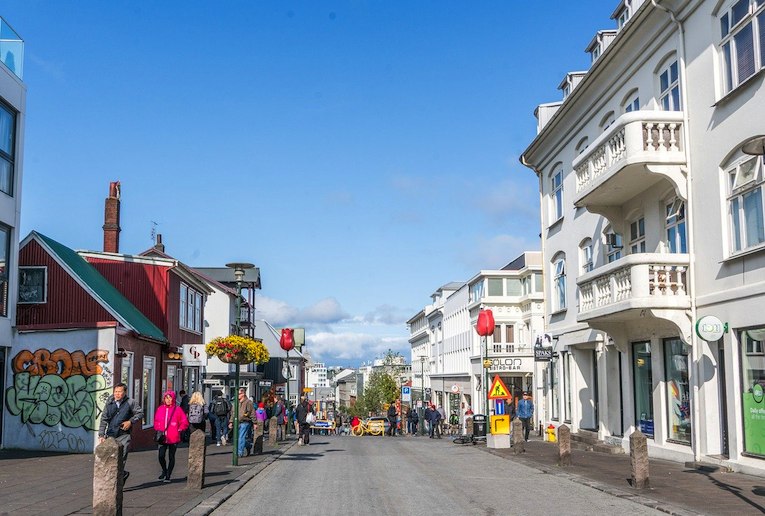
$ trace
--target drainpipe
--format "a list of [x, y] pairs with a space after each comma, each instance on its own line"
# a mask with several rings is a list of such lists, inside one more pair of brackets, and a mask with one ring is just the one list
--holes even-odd
[[691, 308], [691, 351], [693, 371], [692, 436], [692, 446], [695, 462], [701, 461], [700, 440], [701, 442], [700, 419], [701, 412], [699, 404], [701, 351], [699, 347], [701, 343], [694, 330], [694, 324], [697, 319], [697, 305], [695, 295], [695, 239], [694, 226], [692, 177], [689, 152], [690, 146], [689, 113], [686, 74], [685, 36], [683, 22], [678, 19], [675, 12], [666, 7], [661, 5], [655, 0], [650, 0], [653, 6], [667, 13], [677, 28], [679, 40], [679, 67], [681, 95], [683, 102], [683, 122], [684, 150], [686, 163], [687, 179], [687, 192], [686, 207], [688, 238], [689, 266], [688, 273], [689, 293]]

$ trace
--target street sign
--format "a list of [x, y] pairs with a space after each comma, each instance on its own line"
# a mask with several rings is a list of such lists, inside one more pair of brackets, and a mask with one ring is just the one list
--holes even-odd
[[491, 415], [490, 428], [492, 434], [505, 434], [505, 435], [510, 433], [510, 419], [509, 415]]
[[205, 385], [218, 386], [223, 386], [223, 381], [219, 379], [203, 379], [201, 383]]
[[483, 362], [484, 369], [485, 368], [489, 369], [492, 365], [492, 361], [489, 359], [485, 359]]
[[431, 395], [432, 389], [430, 388], [425, 388], [424, 391], [427, 396], [429, 396]]
[[495, 414], [498, 415], [505, 415], [505, 405], [504, 401], [500, 400], [496, 400], [498, 401], [495, 401]]
[[411, 387], [409, 386], [402, 386], [401, 389], [401, 400], [405, 402], [411, 402]]
[[303, 389], [303, 393], [309, 393], [313, 392], [313, 388], [308, 387], [304, 387]]
[[509, 390], [499, 376], [495, 376], [492, 384], [488, 394], [488, 399], [506, 399], [512, 397]]

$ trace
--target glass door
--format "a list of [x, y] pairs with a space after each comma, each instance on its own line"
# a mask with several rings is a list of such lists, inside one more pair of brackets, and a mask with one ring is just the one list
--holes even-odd
[[635, 417], [636, 425], [645, 436], [653, 439], [654, 433], [653, 392], [652, 366], [651, 355], [651, 344], [648, 340], [644, 342], [637, 342], [632, 344], [633, 358], [634, 394], [635, 404]]

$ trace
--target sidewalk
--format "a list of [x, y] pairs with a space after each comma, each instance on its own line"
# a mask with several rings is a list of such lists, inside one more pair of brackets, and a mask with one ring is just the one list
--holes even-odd
[[[157, 479], [161, 471], [155, 449], [131, 452], [128, 457], [126, 468], [131, 473], [123, 492], [123, 515], [187, 514], [192, 511], [196, 514], [208, 514], [297, 441], [283, 441], [275, 448], [265, 443], [263, 455], [239, 458], [239, 467], [232, 467], [232, 449], [230, 445], [218, 447], [207, 445], [205, 488], [201, 491], [186, 490], [186, 477], [188, 469], [188, 446], [178, 447], [173, 482], [164, 484]], [[61, 454], [8, 450], [0, 450], [0, 516], [22, 514], [26, 515], [41, 514], [59, 515], [70, 514], [92, 514], [93, 454]]]
[[622, 498], [627, 498], [670, 514], [687, 515], [695, 514], [724, 515], [762, 514], [765, 510], [765, 478], [736, 473], [710, 472], [687, 468], [681, 463], [649, 458], [650, 467], [649, 474], [650, 489], [636, 490], [630, 486], [631, 464], [629, 454], [615, 455], [572, 449], [571, 458], [572, 465], [564, 468], [557, 465], [558, 454], [557, 444], [536, 440], [525, 443], [527, 452], [519, 456], [514, 454], [513, 449], [491, 449], [480, 446], [483, 450], [510, 460], [514, 460], [550, 474], [561, 476]]

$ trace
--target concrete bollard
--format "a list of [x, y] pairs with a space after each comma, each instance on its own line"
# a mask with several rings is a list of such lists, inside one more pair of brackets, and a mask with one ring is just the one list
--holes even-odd
[[261, 420], [256, 422], [254, 437], [253, 452], [254, 455], [263, 454], [263, 444], [264, 424]]
[[269, 437], [268, 439], [269, 445], [274, 446], [277, 444], [277, 438], [278, 426], [276, 417], [271, 417], [269, 424]]
[[466, 434], [468, 435], [472, 435], [474, 430], [473, 422], [473, 418], [472, 417], [468, 417], [467, 416], [465, 426], [466, 424]]
[[95, 452], [93, 484], [93, 514], [99, 516], [122, 515], [123, 493], [123, 478], [124, 467], [123, 446], [113, 438], [109, 438], [95, 448]]
[[519, 418], [515, 418], [512, 422], [512, 442], [514, 454], [518, 454], [525, 453], [525, 442], [523, 434], [522, 422]]
[[191, 434], [189, 441], [188, 467], [187, 484], [187, 489], [199, 490], [203, 489], [204, 484], [206, 457], [206, 436], [204, 430], [196, 429]]
[[567, 425], [564, 424], [558, 427], [559, 460], [558, 463], [559, 466], [571, 466], [571, 441], [570, 430]]
[[636, 430], [630, 437], [631, 478], [632, 487], [638, 489], [649, 488], [649, 468], [647, 444], [647, 438], [640, 430]]

